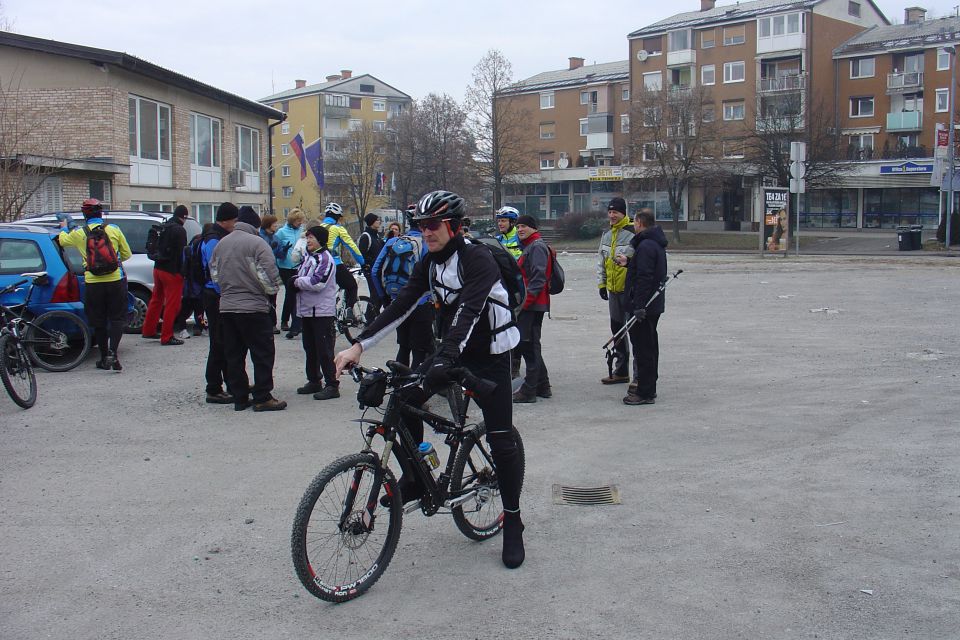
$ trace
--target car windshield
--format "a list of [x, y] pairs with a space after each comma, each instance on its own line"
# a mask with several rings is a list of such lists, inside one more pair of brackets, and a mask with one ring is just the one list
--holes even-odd
[[0, 274], [5, 275], [44, 271], [46, 266], [41, 250], [37, 242], [29, 239], [0, 238]]

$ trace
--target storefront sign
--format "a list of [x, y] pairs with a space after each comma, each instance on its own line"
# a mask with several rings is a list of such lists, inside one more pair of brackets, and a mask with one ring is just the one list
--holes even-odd
[[763, 237], [765, 250], [772, 252], [787, 252], [789, 228], [788, 222], [789, 193], [786, 189], [764, 188], [764, 214]]
[[888, 165], [880, 167], [880, 174], [906, 174], [929, 173], [933, 173], [933, 164], [920, 164], [912, 162], [907, 162], [897, 165]]
[[589, 181], [601, 181], [622, 180], [623, 178], [622, 168], [618, 167], [596, 167], [594, 168], [589, 168], [588, 177]]

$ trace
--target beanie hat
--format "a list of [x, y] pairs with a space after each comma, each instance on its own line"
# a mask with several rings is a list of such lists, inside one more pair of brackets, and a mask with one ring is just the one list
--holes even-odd
[[626, 214], [626, 204], [624, 198], [617, 197], [610, 200], [607, 210], [614, 210]]
[[379, 218], [378, 214], [373, 213], [369, 213], [364, 216], [364, 221], [367, 226], [372, 226]]
[[218, 208], [216, 216], [216, 221], [219, 222], [232, 220], [238, 218], [239, 212], [236, 206], [230, 202], [223, 202]]
[[316, 225], [308, 229], [305, 233], [314, 237], [321, 246], [321, 248], [325, 248], [328, 245], [329, 233], [327, 228], [321, 225]]
[[538, 229], [538, 224], [537, 220], [534, 216], [526, 214], [520, 215], [517, 220], [517, 224], [521, 226], [521, 224], [533, 229]]
[[181, 204], [176, 207], [173, 213], [174, 217], [182, 219], [186, 219], [189, 215], [189, 211], [187, 207]]
[[248, 205], [240, 207], [238, 214], [238, 222], [243, 222], [249, 224], [258, 230], [261, 225], [260, 217], [252, 207]]

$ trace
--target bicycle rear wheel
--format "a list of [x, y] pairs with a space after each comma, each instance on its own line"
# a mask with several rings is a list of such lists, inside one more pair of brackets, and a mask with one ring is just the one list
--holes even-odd
[[10, 335], [2, 335], [0, 339], [0, 380], [13, 401], [22, 408], [28, 409], [34, 405], [37, 398], [37, 386], [35, 374], [26, 351], [17, 339]]
[[343, 325], [343, 333], [346, 339], [352, 344], [357, 336], [361, 334], [366, 327], [368, 318], [369, 308], [371, 304], [369, 297], [365, 296], [359, 296], [357, 302], [352, 306], [355, 322]]
[[55, 372], [67, 371], [77, 366], [87, 354], [90, 348], [90, 331], [78, 315], [65, 311], [53, 310], [42, 314], [28, 323], [23, 342], [32, 361], [38, 366], [48, 371]]
[[[457, 496], [469, 491], [477, 491], [476, 495], [470, 500], [451, 509], [455, 524], [462, 533], [469, 538], [480, 541], [488, 539], [498, 534], [502, 527], [503, 509], [496, 470], [492, 457], [483, 438], [485, 434], [485, 428], [482, 422], [472, 435], [465, 440], [458, 452], [453, 466], [450, 487], [450, 496]], [[521, 475], [521, 486], [525, 465], [525, 456], [522, 438], [514, 426], [513, 433], [520, 453]]]
[[[402, 503], [395, 478], [389, 470], [385, 470], [382, 481], [390, 500], [390, 508], [383, 508], [378, 502], [383, 489], [372, 492], [380, 464], [378, 457], [371, 453], [360, 453], [338, 459], [318, 474], [306, 491], [298, 507], [291, 537], [292, 558], [298, 578], [310, 593], [321, 599], [332, 602], [344, 602], [360, 596], [376, 582], [388, 566], [396, 549], [402, 523]], [[372, 519], [367, 512], [368, 499], [374, 508]]]

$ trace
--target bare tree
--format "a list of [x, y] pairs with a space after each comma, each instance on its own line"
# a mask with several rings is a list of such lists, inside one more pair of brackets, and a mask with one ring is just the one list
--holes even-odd
[[411, 103], [410, 107], [390, 120], [390, 128], [387, 133], [389, 144], [386, 161], [387, 171], [392, 176], [391, 187], [395, 186], [393, 197], [394, 206], [399, 209], [403, 209], [420, 195], [415, 189], [419, 170], [417, 162], [421, 155], [418, 151], [419, 138], [417, 134], [416, 107], [415, 103]]
[[0, 31], [12, 31], [14, 25], [14, 21], [6, 15], [6, 12], [2, 2], [0, 2]]
[[528, 110], [519, 106], [519, 101], [505, 92], [513, 83], [512, 65], [499, 50], [490, 49], [473, 69], [473, 84], [467, 88], [465, 106], [470, 115], [469, 124], [477, 146], [476, 154], [480, 175], [492, 184], [494, 209], [500, 208], [502, 185], [510, 175], [523, 173], [532, 147], [530, 137], [530, 114]]
[[362, 220], [367, 211], [373, 197], [377, 195], [378, 179], [380, 188], [384, 187], [383, 173], [386, 154], [386, 132], [375, 130], [369, 121], [363, 121], [359, 126], [349, 131], [348, 135], [343, 139], [337, 151], [328, 153], [325, 164], [329, 169], [328, 178], [334, 185], [342, 187], [342, 192], [351, 204], [356, 214], [358, 224], [363, 227]]
[[723, 154], [723, 143], [716, 120], [713, 99], [708, 89], [700, 86], [691, 88], [644, 89], [635, 96], [631, 110], [630, 124], [629, 153], [635, 168], [633, 178], [653, 179], [667, 192], [673, 220], [673, 241], [680, 243], [679, 222], [683, 195], [691, 184], [711, 182], [726, 173], [719, 160]]

